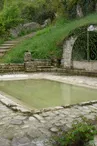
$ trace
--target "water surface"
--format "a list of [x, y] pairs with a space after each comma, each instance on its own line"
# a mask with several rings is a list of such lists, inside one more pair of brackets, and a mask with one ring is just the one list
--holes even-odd
[[18, 99], [23, 102], [28, 106], [34, 108], [38, 108], [36, 109], [51, 107], [60, 106], [70, 104], [74, 104], [86, 101], [95, 100], [97, 100], [97, 90], [93, 89], [86, 88], [82, 87], [79, 87], [72, 85], [62, 83], [53, 81], [45, 80], [40, 79], [40, 80], [35, 79], [35, 80], [30, 79], [28, 80], [10, 81], [0, 81], [0, 91], [1, 91]]

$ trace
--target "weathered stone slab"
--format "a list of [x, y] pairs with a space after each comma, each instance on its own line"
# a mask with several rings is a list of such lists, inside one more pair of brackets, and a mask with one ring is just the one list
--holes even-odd
[[41, 116], [37, 114], [32, 115], [38, 120], [40, 121], [43, 120], [42, 116]]
[[28, 130], [27, 135], [32, 138], [38, 138], [42, 136], [42, 133], [38, 130], [40, 129], [36, 128], [34, 126]]
[[19, 125], [23, 124], [23, 121], [18, 119], [12, 119], [11, 122], [12, 125]]
[[36, 118], [32, 117], [29, 117], [29, 121], [36, 121]]
[[0, 146], [11, 146], [11, 142], [7, 139], [1, 138], [0, 136]]
[[51, 128], [50, 131], [54, 133], [57, 133], [58, 132], [58, 128], [54, 127], [55, 128]]
[[12, 146], [32, 146], [31, 142], [27, 137], [23, 137], [21, 138], [13, 138], [12, 142]]

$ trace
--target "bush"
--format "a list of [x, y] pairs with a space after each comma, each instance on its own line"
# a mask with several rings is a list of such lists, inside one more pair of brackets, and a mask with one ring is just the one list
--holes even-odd
[[60, 130], [57, 136], [54, 136], [53, 141], [53, 146], [84, 146], [88, 144], [89, 142], [90, 141], [94, 139], [94, 135], [96, 135], [97, 133], [97, 131], [94, 126], [87, 122], [83, 123], [81, 123], [73, 124], [73, 128], [71, 129], [67, 132]]
[[4, 4], [4, 0], [0, 0], [0, 10], [2, 10]]
[[52, 21], [54, 18], [54, 11], [53, 10], [48, 8], [46, 3], [45, 3], [41, 1], [41, 3], [38, 3], [36, 4], [33, 2], [29, 4], [29, 3], [22, 8], [21, 12], [21, 16], [24, 20], [26, 22], [30, 22], [28, 21], [32, 22], [31, 21], [37, 22], [41, 24], [46, 20], [46, 19], [51, 18]]
[[84, 15], [84, 16], [90, 13], [95, 12], [96, 8], [96, 5], [97, 1], [96, 0], [90, 1], [92, 0], [63, 0], [64, 8], [65, 13], [66, 13], [69, 18], [76, 18], [77, 14], [77, 9], [76, 11], [77, 5], [80, 5], [82, 9], [82, 11]]
[[16, 5], [12, 5], [8, 7], [4, 7], [3, 11], [0, 13], [0, 25], [3, 29], [7, 30], [17, 25], [21, 22], [20, 13], [20, 12], [17, 6]]

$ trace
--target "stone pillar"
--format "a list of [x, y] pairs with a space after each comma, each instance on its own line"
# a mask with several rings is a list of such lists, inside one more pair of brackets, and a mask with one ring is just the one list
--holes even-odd
[[61, 61], [61, 63], [62, 67], [67, 68], [69, 68], [69, 70], [72, 66], [72, 54], [73, 46], [76, 40], [76, 37], [72, 37], [70, 38], [64, 42], [63, 49], [63, 57]]
[[32, 60], [32, 56], [30, 51], [26, 51], [24, 57], [24, 62], [31, 62]]
[[26, 51], [24, 57], [24, 67], [26, 72], [36, 72], [37, 70], [37, 69], [36, 65], [32, 59], [32, 56], [30, 51]]
[[85, 16], [83, 14], [83, 12], [81, 7], [78, 3], [76, 8], [77, 16], [81, 18], [81, 17]]

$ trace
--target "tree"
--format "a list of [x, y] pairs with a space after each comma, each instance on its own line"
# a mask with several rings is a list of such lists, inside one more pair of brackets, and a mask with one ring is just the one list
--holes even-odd
[[4, 0], [0, 0], [0, 10], [2, 10], [4, 5]]

